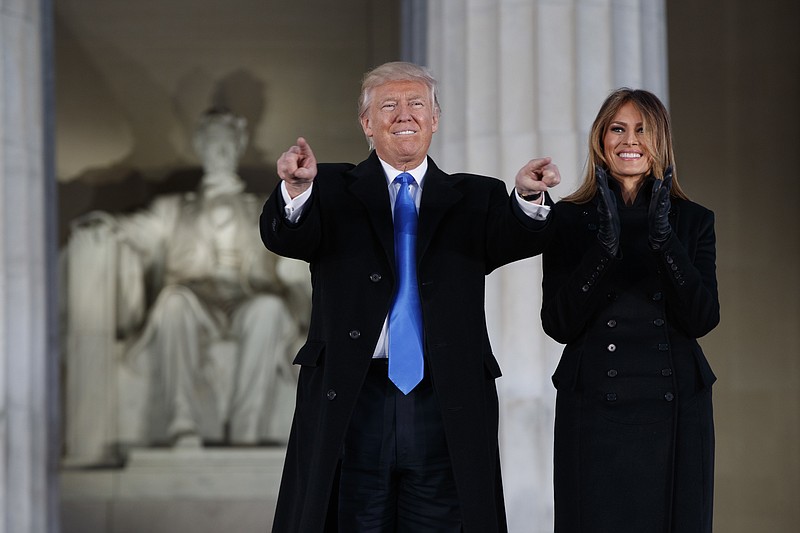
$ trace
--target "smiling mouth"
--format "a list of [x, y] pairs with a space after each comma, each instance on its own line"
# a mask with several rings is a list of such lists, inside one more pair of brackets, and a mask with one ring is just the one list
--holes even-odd
[[401, 130], [403, 131], [398, 131], [393, 133], [393, 135], [401, 135], [399, 136], [412, 135], [416, 133], [416, 132], [412, 130]]
[[622, 152], [617, 155], [622, 159], [627, 160], [636, 160], [641, 159], [642, 155], [641, 153], [627, 152]]

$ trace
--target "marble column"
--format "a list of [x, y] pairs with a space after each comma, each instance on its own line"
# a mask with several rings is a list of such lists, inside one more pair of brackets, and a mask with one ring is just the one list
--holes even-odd
[[[431, 0], [428, 4], [427, 64], [440, 82], [442, 113], [439, 132], [435, 135], [432, 154], [438, 165], [448, 171], [467, 171], [501, 177], [511, 188], [517, 170], [532, 157], [551, 156], [560, 168], [563, 182], [554, 192], [554, 200], [573, 191], [580, 182], [586, 161], [588, 130], [601, 103], [612, 89], [622, 86], [649, 89], [667, 101], [665, 1], [661, 0]], [[539, 315], [541, 300], [541, 262], [539, 257], [510, 265], [489, 276], [487, 283], [487, 311], [492, 344], [505, 374], [499, 381], [501, 407], [501, 448], [510, 531], [552, 532], [552, 440], [555, 392], [549, 380], [562, 349], [541, 331]]]
[[56, 343], [54, 260], [55, 181], [52, 174], [52, 159], [50, 78], [47, 72], [52, 72], [50, 50], [51, 21], [50, 0], [0, 0], [0, 507], [0, 533], [57, 532], [57, 431], [56, 402], [58, 397]]

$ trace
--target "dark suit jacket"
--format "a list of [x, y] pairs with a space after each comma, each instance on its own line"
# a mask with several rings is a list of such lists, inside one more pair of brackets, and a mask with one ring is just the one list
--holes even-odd
[[[286, 223], [280, 191], [276, 190], [265, 204], [260, 224], [263, 242], [274, 253], [309, 261], [313, 283], [312, 314], [308, 339], [294, 361], [301, 366], [295, 412], [275, 518], [274, 531], [308, 533], [322, 531], [329, 502], [335, 495], [334, 479], [343, 439], [395, 290], [395, 267], [392, 218], [386, 178], [374, 151], [362, 164], [319, 164], [310, 205], [297, 224]], [[495, 380], [501, 373], [488, 339], [484, 309], [485, 276], [499, 266], [542, 252], [552, 226], [525, 217], [501, 180], [474, 175], [442, 173], [430, 159], [420, 206], [418, 234], [418, 278], [423, 311], [426, 366], [439, 402], [463, 515], [464, 532], [489, 533], [506, 529], [497, 440], [498, 408]]]

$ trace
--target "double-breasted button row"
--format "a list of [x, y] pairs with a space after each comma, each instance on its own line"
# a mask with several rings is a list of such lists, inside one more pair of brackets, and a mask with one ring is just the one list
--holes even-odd
[[[618, 400], [618, 395], [615, 393], [606, 393], [605, 396], [606, 401], [610, 402], [614, 402]], [[668, 392], [663, 395], [664, 401], [671, 402], [676, 398], [672, 392]]]
[[[660, 372], [663, 377], [668, 377], [672, 376], [673, 372], [671, 368], [663, 368]], [[610, 378], [614, 378], [619, 375], [619, 371], [613, 368], [608, 370], [606, 374]]]
[[[652, 320], [652, 324], [657, 327], [665, 326], [665, 320], [659, 317]], [[617, 319], [609, 319], [606, 323], [607, 328], [616, 328], [618, 324]]]

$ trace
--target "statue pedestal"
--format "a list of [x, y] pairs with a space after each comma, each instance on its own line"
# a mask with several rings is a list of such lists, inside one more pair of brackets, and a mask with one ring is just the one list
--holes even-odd
[[185, 448], [161, 449], [147, 448], [130, 450], [126, 466], [118, 469], [65, 469], [61, 471], [62, 533], [110, 532], [119, 533], [172, 533], [179, 531], [198, 533], [218, 533], [224, 531], [243, 533], [268, 531], [271, 527], [285, 453], [285, 447], [268, 448]]

